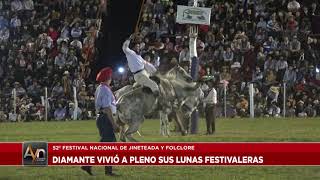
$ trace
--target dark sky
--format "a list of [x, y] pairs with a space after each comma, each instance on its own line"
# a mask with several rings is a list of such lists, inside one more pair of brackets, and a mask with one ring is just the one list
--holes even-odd
[[[128, 38], [135, 28], [139, 14], [140, 8], [141, 8], [141, 4], [143, 0], [108, 0], [109, 2], [108, 17], [104, 17], [102, 31], [104, 36], [98, 44], [98, 48], [99, 48], [101, 52], [99, 56], [98, 61], [95, 67], [95, 70], [98, 70], [106, 66], [112, 66], [115, 68], [120, 66], [126, 63], [125, 57], [122, 51], [122, 44], [126, 38]], [[187, 4], [187, 0], [173, 0], [179, 4]]]
[[126, 60], [121, 48], [124, 41], [134, 30], [137, 21], [142, 0], [111, 0], [108, 2], [110, 6], [108, 10], [108, 17], [104, 17], [103, 28], [103, 32], [104, 36], [102, 40], [99, 44], [101, 51], [100, 57], [98, 60], [98, 67], [111, 66], [116, 67], [124, 64]]

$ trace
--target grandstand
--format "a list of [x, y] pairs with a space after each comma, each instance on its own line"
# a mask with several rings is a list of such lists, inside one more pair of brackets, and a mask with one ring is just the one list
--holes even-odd
[[[318, 0], [299, 1], [301, 7], [296, 9], [288, 9], [288, 0], [277, 1], [273, 0], [199, 0], [199, 7], [212, 7], [211, 26], [200, 25], [199, 29], [198, 52], [200, 63], [199, 77], [212, 74], [217, 85], [219, 108], [218, 116], [237, 117], [249, 117], [249, 84], [254, 83], [255, 116], [313, 117], [320, 116], [320, 43], [318, 22], [320, 14], [320, 5]], [[108, 19], [101, 3], [108, 3], [111, 10], [113, 1], [78, 1], [15, 0], [0, 2], [0, 121], [60, 120], [73, 119], [76, 111], [77, 119], [90, 119], [94, 117], [94, 107], [93, 103], [95, 84], [91, 77], [95, 76], [96, 70], [105, 65], [101, 60], [105, 55], [97, 54], [103, 45], [103, 40], [99, 39], [103, 34], [107, 34], [108, 28], [100, 29], [102, 20]], [[142, 15], [139, 24], [139, 32], [140, 36], [137, 40], [143, 48], [143, 57], [156, 65], [160, 71], [165, 71], [174, 64], [179, 63], [188, 70], [190, 61], [188, 45], [188, 26], [175, 23], [177, 4], [187, 4], [187, 2], [170, 0], [147, 0], [142, 8]], [[130, 83], [131, 75], [125, 72], [124, 74], [117, 74], [113, 83], [113, 88], [118, 89]], [[124, 37], [119, 37], [115, 44], [121, 44]], [[228, 82], [227, 88], [220, 82]], [[74, 111], [76, 103], [78, 108]], [[74, 96], [76, 91], [76, 102]]]

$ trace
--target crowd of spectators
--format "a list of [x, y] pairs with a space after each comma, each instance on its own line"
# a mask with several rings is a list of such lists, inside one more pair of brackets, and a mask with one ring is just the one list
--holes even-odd
[[[77, 114], [79, 119], [84, 119], [92, 117], [94, 112], [94, 106], [93, 104], [95, 85], [89, 82], [88, 78], [91, 72], [91, 65], [95, 60], [95, 44], [100, 24], [100, 20], [98, 18], [100, 1], [90, 0], [58, 0], [54, 1], [48, 0], [0, 0], [0, 7], [0, 105], [0, 120], [5, 121], [11, 121], [44, 120], [45, 88], [47, 88], [48, 98], [48, 119], [53, 120], [71, 119], [75, 115], [73, 110], [75, 106], [73, 102], [74, 95], [73, 90], [74, 86], [77, 91], [78, 107]], [[16, 99], [13, 98], [14, 90], [15, 88]], [[16, 108], [14, 108], [14, 102], [16, 102]]]
[[[249, 113], [249, 84], [254, 83], [255, 116], [283, 117], [284, 100], [283, 102], [284, 82], [286, 85], [286, 116], [294, 117], [309, 117], [320, 116], [320, 41], [319, 36], [313, 35], [311, 25], [313, 16], [320, 15], [320, 6], [319, 1], [300, 1], [301, 9], [288, 11], [288, 3], [293, 0], [260, 0], [236, 1], [226, 0], [222, 1], [216, 0], [199, 0], [198, 5], [202, 7], [212, 7], [210, 26], [200, 25], [197, 49], [200, 63], [199, 68], [199, 80], [204, 76], [214, 76], [219, 100], [219, 112], [221, 116], [235, 117], [239, 116], [246, 117]], [[190, 58], [188, 44], [189, 26], [175, 23], [177, 4], [171, 0], [147, 0], [143, 10], [140, 28], [140, 37], [136, 39], [142, 49], [142, 54], [145, 59], [155, 64], [160, 71], [168, 69], [178, 63], [186, 69], [190, 71]], [[224, 86], [226, 86], [226, 115], [224, 111]], [[122, 81], [116, 81], [120, 86]], [[193, 1], [189, 1], [191, 6]]]
[[[292, 0], [199, 0], [198, 5], [202, 7], [208, 7], [212, 9], [210, 26], [200, 25], [197, 43], [197, 48], [199, 59], [199, 81], [204, 76], [213, 76], [218, 94], [219, 111], [218, 115], [223, 116], [224, 101], [226, 104], [226, 113], [228, 117], [245, 116], [249, 115], [248, 88], [249, 83], [254, 83], [254, 90], [255, 112], [256, 116], [269, 116], [278, 117], [283, 115], [283, 105], [284, 82], [286, 86], [286, 116], [294, 117], [309, 117], [320, 116], [320, 62], [320, 37], [312, 35], [311, 21], [313, 17], [320, 14], [320, 4], [317, 0], [300, 1], [301, 8], [297, 11], [289, 11], [287, 5]], [[0, 105], [0, 119], [21, 120], [43, 119], [44, 103], [44, 88], [48, 87], [49, 105], [49, 119], [61, 120], [74, 117], [73, 86], [77, 88], [79, 105], [77, 112], [80, 118], [89, 118], [94, 116], [93, 103], [95, 84], [90, 84], [87, 79], [91, 72], [91, 64], [95, 59], [95, 42], [98, 24], [97, 19], [99, 1], [92, 1], [69, 0], [65, 1], [27, 0], [14, 0], [10, 1], [0, 1]], [[190, 71], [190, 58], [188, 45], [189, 25], [176, 24], [177, 3], [172, 0], [146, 0], [142, 12], [138, 38], [144, 59], [153, 63], [161, 71], [165, 71], [178, 64]], [[129, 83], [133, 78], [126, 71], [122, 74], [115, 74], [113, 88], [117, 89]], [[12, 94], [16, 88], [18, 117], [14, 117]], [[225, 100], [224, 91], [225, 86], [227, 95]]]

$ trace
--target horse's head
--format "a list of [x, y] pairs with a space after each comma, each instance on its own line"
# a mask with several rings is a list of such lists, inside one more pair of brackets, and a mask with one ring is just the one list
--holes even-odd
[[166, 78], [170, 79], [181, 80], [187, 82], [192, 82], [193, 79], [192, 78], [188, 73], [188, 72], [184, 70], [181, 66], [178, 65], [174, 67], [168, 71], [165, 75]]

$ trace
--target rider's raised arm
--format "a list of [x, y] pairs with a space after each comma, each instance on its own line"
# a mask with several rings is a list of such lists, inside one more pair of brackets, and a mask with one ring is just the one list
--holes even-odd
[[129, 38], [129, 39], [126, 40], [123, 44], [122, 48], [124, 53], [127, 54], [131, 54], [135, 52], [129, 48], [130, 42], [133, 37], [133, 36], [132, 34]]

